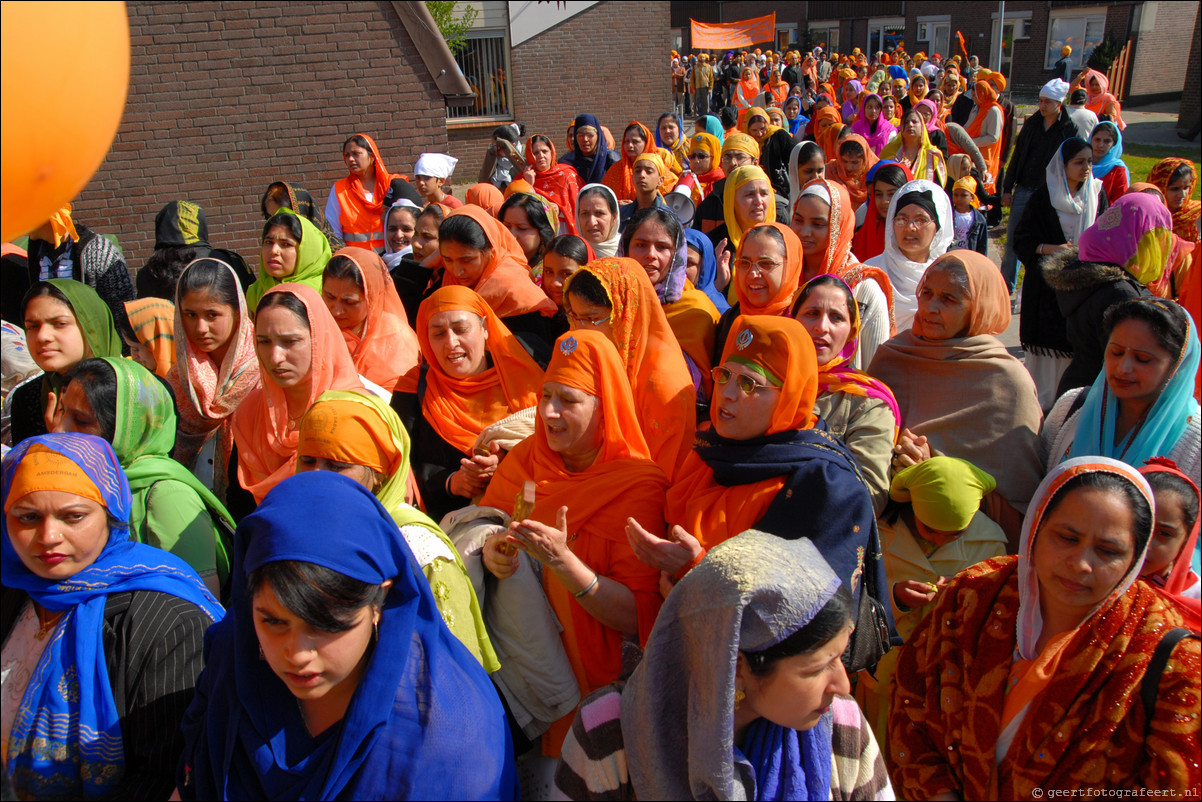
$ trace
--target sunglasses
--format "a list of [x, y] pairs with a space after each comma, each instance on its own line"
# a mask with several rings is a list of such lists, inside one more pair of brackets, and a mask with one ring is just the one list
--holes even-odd
[[712, 369], [711, 375], [716, 385], [725, 386], [734, 377], [736, 384], [740, 391], [747, 395], [752, 395], [761, 390], [778, 390], [782, 388], [756, 382], [750, 377], [744, 374], [737, 374], [721, 365]]

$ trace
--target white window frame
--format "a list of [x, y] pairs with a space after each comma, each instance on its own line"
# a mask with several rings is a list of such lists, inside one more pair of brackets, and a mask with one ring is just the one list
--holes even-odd
[[871, 40], [874, 29], [881, 29], [882, 33], [885, 26], [902, 29], [902, 39], [905, 40], [905, 32], [906, 21], [905, 17], [881, 17], [877, 18], [870, 18], [867, 29], [864, 51], [869, 59], [873, 57], [877, 49], [884, 50], [884, 35], [881, 36], [881, 48], [872, 48]]
[[[789, 44], [798, 39], [797, 32], [798, 27], [796, 23], [781, 23], [776, 25], [775, 30], [776, 39], [775, 43], [777, 51], [787, 48]], [[780, 45], [780, 35], [783, 31], [788, 33], [787, 40], [784, 45]]]
[[[1048, 70], [1053, 69], [1055, 62], [1060, 58], [1058, 49], [1053, 51], [1053, 31], [1056, 21], [1080, 19], [1086, 21], [1082, 29], [1083, 34], [1090, 21], [1096, 21], [1100, 19], [1102, 27], [1102, 36], [1105, 36], [1107, 11], [1107, 6], [1091, 6], [1093, 7], [1056, 9], [1049, 11], [1049, 16], [1044, 50], [1045, 58], [1043, 69]], [[1093, 51], [1084, 52], [1084, 41], [1073, 47], [1071, 58], [1074, 72], [1084, 69], [1084, 64]]]
[[[501, 122], [514, 121], [514, 106], [511, 55], [512, 49], [509, 45], [510, 40], [508, 27], [504, 28], [472, 28], [465, 33], [467, 40], [499, 39], [501, 52], [504, 62], [506, 96], [508, 100], [506, 112], [501, 114], [457, 114], [461, 109], [446, 105], [447, 122], [452, 124]], [[474, 77], [478, 82], [482, 76], [475, 75], [473, 70], [467, 69], [456, 55], [456, 61], [465, 77], [477, 91], [486, 91], [484, 86], [477, 87], [472, 81]]]
[[[828, 55], [833, 52], [839, 52], [839, 35], [841, 22], [837, 20], [820, 20], [808, 24], [807, 29], [818, 39], [825, 40], [824, 51]], [[821, 32], [825, 35], [817, 36], [817, 32]]]
[[[916, 19], [917, 27], [916, 42], [927, 42], [930, 49], [927, 55], [932, 55], [936, 52], [940, 54], [945, 63], [950, 57], [953, 44], [953, 34], [950, 15], [933, 15], [929, 16], [921, 16]], [[934, 26], [941, 25], [947, 25], [947, 40], [939, 50], [939, 43], [931, 38], [926, 38], [922, 36], [924, 25]]]

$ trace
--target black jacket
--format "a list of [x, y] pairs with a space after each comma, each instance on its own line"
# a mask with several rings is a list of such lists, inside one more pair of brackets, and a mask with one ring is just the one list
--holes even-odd
[[1104, 366], [1104, 356], [1107, 338], [1103, 325], [1103, 315], [1110, 306], [1129, 299], [1151, 297], [1151, 293], [1120, 266], [1116, 264], [1081, 262], [1075, 249], [1048, 256], [1043, 267], [1043, 275], [1048, 285], [1056, 294], [1057, 304], [1064, 319], [1067, 338], [1072, 348], [1073, 360], [1062, 376], [1057, 392], [1057, 398], [1072, 389], [1091, 386]]
[[1056, 155], [1059, 148], [1066, 139], [1076, 136], [1076, 127], [1063, 105], [1058, 117], [1051, 127], [1045, 130], [1042, 115], [1036, 113], [1026, 119], [1018, 135], [1013, 155], [1008, 164], [1003, 184], [1003, 192], [1010, 193], [1016, 184], [1030, 190], [1045, 186], [1046, 182], [1045, 170], [1051, 158]]

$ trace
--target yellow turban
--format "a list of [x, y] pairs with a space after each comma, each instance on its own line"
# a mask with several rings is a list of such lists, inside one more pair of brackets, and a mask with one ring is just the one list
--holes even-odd
[[978, 510], [984, 496], [996, 488], [995, 478], [966, 461], [946, 456], [937, 456], [906, 468], [896, 474], [889, 489], [892, 500], [911, 503], [916, 519], [928, 527], [943, 533], [957, 533], [967, 528]]

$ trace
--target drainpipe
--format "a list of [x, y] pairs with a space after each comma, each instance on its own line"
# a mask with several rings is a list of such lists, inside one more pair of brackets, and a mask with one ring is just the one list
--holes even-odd
[[999, 0], [999, 20], [996, 51], [997, 57], [996, 66], [993, 68], [1000, 73], [1002, 59], [1003, 36], [1004, 22], [1004, 14], [1005, 4], [1004, 0]]

